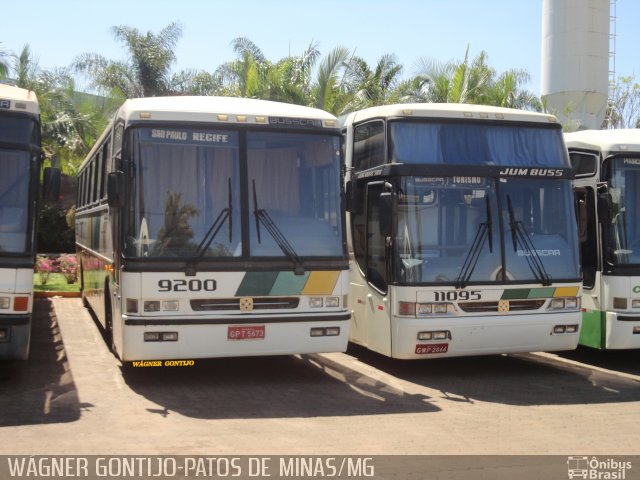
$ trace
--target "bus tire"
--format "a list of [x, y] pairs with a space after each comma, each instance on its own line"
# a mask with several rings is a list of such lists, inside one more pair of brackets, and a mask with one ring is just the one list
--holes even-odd
[[80, 294], [83, 306], [86, 308], [90, 307], [89, 303], [86, 297], [84, 281], [85, 277], [82, 264], [82, 261], [80, 261], [80, 274], [79, 272], [80, 278]]

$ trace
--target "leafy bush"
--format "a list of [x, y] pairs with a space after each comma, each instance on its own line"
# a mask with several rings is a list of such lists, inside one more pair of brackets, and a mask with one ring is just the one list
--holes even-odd
[[37, 245], [37, 251], [40, 253], [73, 253], [75, 250], [75, 234], [74, 229], [67, 224], [66, 214], [62, 208], [57, 204], [46, 204], [42, 206], [39, 217]]
[[40, 283], [44, 285], [48, 282], [50, 276], [55, 270], [55, 261], [48, 257], [40, 256], [36, 256], [36, 271], [39, 275]]
[[75, 283], [77, 279], [78, 262], [75, 255], [61, 255], [58, 259], [58, 271], [63, 274], [69, 284]]

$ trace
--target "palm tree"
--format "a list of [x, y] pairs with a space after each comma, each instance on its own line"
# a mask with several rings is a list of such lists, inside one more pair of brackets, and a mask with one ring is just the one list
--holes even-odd
[[128, 57], [126, 61], [110, 60], [99, 54], [91, 53], [85, 53], [76, 58], [73, 64], [77, 70], [89, 76], [92, 87], [104, 91], [110, 95], [125, 98], [144, 97], [165, 95], [171, 92], [171, 81], [170, 70], [176, 59], [174, 50], [177, 43], [182, 34], [182, 27], [177, 23], [173, 22], [156, 34], [151, 32], [141, 33], [138, 29], [126, 26], [114, 26], [111, 30], [116, 40], [123, 44], [127, 52]]
[[9, 65], [8, 56], [7, 52], [0, 48], [0, 78], [4, 78], [8, 75], [9, 69]]
[[444, 103], [464, 103], [483, 104], [513, 108], [530, 109], [540, 111], [542, 107], [540, 100], [531, 92], [523, 88], [531, 76], [524, 70], [511, 69], [497, 76], [495, 70], [487, 64], [488, 56], [483, 50], [474, 60], [469, 60], [469, 47], [467, 47], [463, 61], [450, 61], [444, 64], [430, 59], [419, 59], [417, 76], [401, 85], [401, 96], [407, 101], [439, 102]]
[[246, 37], [239, 37], [230, 42], [238, 58], [237, 59], [226, 63], [218, 67], [214, 75], [221, 79], [222, 87], [221, 85], [220, 94], [231, 96], [235, 96], [251, 98], [266, 98], [265, 91], [268, 91], [267, 80], [267, 73], [270, 67], [270, 63], [266, 59], [259, 47]]
[[315, 107], [337, 114], [343, 111], [350, 97], [347, 91], [342, 87], [343, 71], [351, 53], [344, 47], [336, 47], [326, 56], [320, 60], [320, 53], [317, 42], [311, 42], [300, 56], [290, 55], [274, 63], [266, 59], [261, 49], [254, 43], [245, 37], [237, 37], [231, 44], [238, 58], [222, 65], [217, 69], [213, 76], [220, 86], [215, 93], [223, 95], [265, 99]]
[[11, 68], [15, 83], [16, 86], [22, 88], [35, 91], [37, 93], [44, 93], [38, 91], [38, 78], [39, 68], [37, 59], [34, 58], [31, 52], [29, 44], [25, 44], [22, 48], [19, 54], [12, 54], [13, 63]]
[[381, 56], [373, 70], [362, 57], [354, 56], [349, 60], [345, 70], [345, 76], [346, 88], [350, 91], [352, 98], [346, 109], [351, 111], [376, 105], [388, 104], [397, 101], [396, 88], [399, 84], [399, 76], [402, 72], [402, 66], [398, 63], [395, 55], [388, 54]]
[[504, 72], [491, 82], [484, 94], [480, 99], [480, 103], [510, 108], [525, 109], [538, 111], [542, 111], [542, 104], [539, 98], [534, 94], [523, 87], [530, 79], [530, 75], [525, 70], [511, 69]]
[[297, 104], [302, 105], [307, 105], [313, 102], [312, 95], [312, 82], [311, 78], [314, 67], [320, 55], [317, 42], [312, 42], [300, 56], [296, 56], [290, 55], [273, 64], [268, 64], [265, 70], [266, 76], [266, 84], [267, 90], [264, 97], [271, 100]]
[[467, 47], [463, 61], [451, 61], [443, 63], [430, 59], [418, 59], [418, 72], [412, 85], [417, 88], [413, 95], [423, 101], [443, 103], [477, 103], [490, 81], [494, 71], [486, 65], [486, 53], [482, 52], [471, 62], [469, 58], [469, 47]]
[[315, 80], [311, 89], [311, 101], [309, 105], [332, 113], [336, 115], [340, 114], [345, 111], [351, 97], [341, 85], [342, 75], [344, 69], [351, 55], [350, 51], [345, 47], [341, 46], [337, 46], [326, 56], [321, 61], [316, 74]]
[[12, 61], [9, 72], [14, 80], [16, 86], [34, 91], [37, 95], [41, 114], [42, 140], [43, 148], [49, 158], [58, 158], [64, 171], [74, 173], [82, 160], [102, 131], [115, 107], [107, 98], [99, 102], [79, 101], [72, 75], [69, 69], [41, 70], [27, 43], [18, 54], [11, 54]]

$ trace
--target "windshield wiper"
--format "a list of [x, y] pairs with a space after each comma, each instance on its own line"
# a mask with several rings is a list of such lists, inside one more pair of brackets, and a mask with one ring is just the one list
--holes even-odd
[[551, 284], [551, 279], [544, 267], [543, 263], [538, 254], [521, 221], [517, 220], [514, 213], [512, 203], [509, 195], [507, 195], [508, 212], [514, 252], [520, 247], [524, 254], [527, 262], [537, 281], [541, 283], [544, 287]]
[[262, 223], [275, 241], [278, 246], [287, 257], [293, 262], [295, 275], [303, 275], [305, 271], [303, 263], [301, 259], [295, 251], [279, 228], [276, 225], [266, 210], [258, 208], [255, 180], [252, 180], [253, 193], [254, 213], [256, 221], [256, 227], [258, 243], [261, 243], [260, 224]]
[[199, 261], [204, 255], [222, 227], [228, 220], [229, 228], [229, 243], [232, 243], [232, 212], [233, 208], [232, 201], [231, 178], [228, 178], [228, 206], [220, 211], [220, 212], [211, 226], [206, 233], [191, 259], [186, 266], [185, 275], [188, 276], [194, 276], [196, 273], [196, 266]]
[[489, 251], [493, 252], [492, 223], [492, 214], [489, 197], [486, 195], [486, 221], [479, 224], [476, 234], [462, 267], [461, 271], [454, 284], [457, 289], [464, 288], [471, 277], [476, 266], [481, 252], [487, 239], [489, 243]]

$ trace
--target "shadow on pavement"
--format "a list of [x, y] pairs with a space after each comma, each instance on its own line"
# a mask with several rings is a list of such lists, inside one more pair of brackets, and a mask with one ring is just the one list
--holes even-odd
[[47, 299], [36, 299], [34, 306], [30, 352], [28, 361], [0, 361], [0, 426], [7, 426], [69, 422], [80, 419], [81, 406], [68, 364], [55, 313], [51, 302]]
[[569, 359], [597, 367], [626, 373], [640, 376], [640, 349], [622, 350], [599, 350], [583, 346], [579, 346], [575, 351], [567, 352], [563, 352], [560, 356]]
[[410, 395], [320, 355], [298, 355], [294, 356], [255, 357], [199, 360], [195, 367], [125, 368], [124, 377], [127, 384], [134, 391], [162, 407], [153, 411], [166, 417], [173, 411], [189, 417], [213, 419], [242, 419], [372, 415], [439, 411], [438, 407], [429, 402], [429, 398], [422, 395]]
[[592, 370], [587, 365], [583, 367], [532, 354], [522, 354], [416, 360], [394, 360], [351, 344], [347, 353], [359, 360], [400, 379], [440, 391], [443, 399], [473, 403], [479, 401], [521, 406], [548, 405], [594, 404], [616, 402], [632, 402], [640, 400], [640, 382], [633, 379]]

